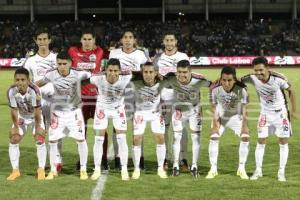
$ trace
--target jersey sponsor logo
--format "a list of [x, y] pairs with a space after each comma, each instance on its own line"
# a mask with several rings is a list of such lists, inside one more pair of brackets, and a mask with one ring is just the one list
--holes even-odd
[[91, 62], [80, 62], [77, 64], [77, 68], [79, 69], [86, 70], [95, 69], [96, 68], [96, 64]]
[[91, 54], [89, 57], [90, 62], [96, 62], [96, 55], [95, 54]]
[[47, 70], [43, 69], [38, 69], [37, 71], [37, 75], [40, 76], [44, 76], [46, 74]]

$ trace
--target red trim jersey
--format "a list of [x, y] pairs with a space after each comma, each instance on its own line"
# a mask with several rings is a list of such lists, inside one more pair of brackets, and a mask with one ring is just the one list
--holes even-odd
[[[103, 58], [103, 52], [102, 48], [98, 47], [90, 51], [83, 51], [82, 48], [74, 47], [70, 47], [70, 48], [68, 52], [72, 59], [72, 66], [77, 69], [88, 71], [89, 71], [94, 74], [100, 73], [101, 69], [101, 61]], [[87, 84], [81, 86], [81, 97], [84, 98], [88, 98], [92, 97], [97, 96], [97, 87], [93, 84]]]

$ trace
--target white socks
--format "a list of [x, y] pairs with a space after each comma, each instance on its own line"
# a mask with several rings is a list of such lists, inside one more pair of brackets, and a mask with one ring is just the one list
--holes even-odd
[[265, 144], [261, 144], [257, 143], [255, 152], [256, 168], [256, 169], [261, 171], [262, 170], [262, 166], [263, 160], [265, 149]]
[[78, 150], [78, 151], [80, 159], [80, 171], [86, 171], [87, 160], [88, 156], [88, 149], [87, 144], [85, 139], [83, 142], [78, 142], [77, 140]]
[[38, 163], [39, 168], [43, 168], [44, 170], [46, 163], [47, 152], [45, 143], [41, 144], [36, 144], [37, 149], [37, 153]]
[[95, 136], [94, 143], [93, 151], [95, 171], [100, 171], [101, 169], [101, 164], [103, 152], [103, 150], [104, 136]]
[[173, 163], [173, 168], [175, 167], [179, 169], [179, 160], [180, 148], [180, 144], [182, 136], [182, 132], [174, 132], [174, 136], [173, 149], [173, 158], [174, 156]]
[[132, 149], [133, 153], [133, 160], [134, 166], [134, 170], [140, 170], [139, 164], [140, 165], [141, 149], [141, 145], [134, 145]]
[[199, 156], [200, 144], [200, 135], [198, 134], [191, 134], [192, 142], [192, 164], [191, 169], [196, 168], [197, 170], [197, 164]]
[[246, 142], [240, 141], [239, 152], [239, 169], [245, 169], [245, 164], [247, 160], [247, 158], [249, 151], [249, 142]]
[[18, 169], [19, 167], [19, 159], [20, 155], [19, 144], [11, 144], [10, 142], [9, 147], [9, 156], [11, 164], [13, 169]]
[[53, 143], [50, 142], [49, 144], [50, 148], [50, 160], [51, 172], [55, 173], [57, 172], [56, 170], [57, 154], [58, 150], [57, 146], [57, 142]]
[[163, 166], [166, 155], [166, 147], [165, 143], [163, 144], [157, 144], [156, 147], [156, 153], [157, 157], [158, 169], [163, 169]]
[[117, 136], [116, 137], [119, 149], [118, 149], [120, 157], [121, 167], [122, 165], [122, 171], [127, 171], [128, 155], [128, 149], [126, 137], [126, 134], [117, 134]]
[[209, 158], [211, 166], [211, 170], [215, 172], [216, 170], [217, 172], [217, 165], [219, 149], [219, 141], [217, 140], [210, 140], [209, 147]]
[[280, 150], [280, 156], [279, 167], [279, 171], [282, 171], [284, 174], [285, 170], [285, 167], [287, 163], [288, 158], [289, 150], [288, 144], [279, 144]]

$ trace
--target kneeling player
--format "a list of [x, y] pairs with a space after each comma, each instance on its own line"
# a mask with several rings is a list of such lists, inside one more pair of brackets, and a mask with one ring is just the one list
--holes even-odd
[[60, 52], [57, 56], [57, 64], [58, 68], [47, 73], [43, 79], [36, 82], [38, 86], [42, 86], [49, 82], [53, 84], [55, 91], [53, 97], [53, 102], [57, 102], [51, 106], [51, 121], [49, 131], [50, 155], [50, 160], [51, 170], [46, 178], [48, 180], [52, 180], [57, 174], [55, 163], [56, 165], [57, 146], [58, 140], [67, 136], [74, 138], [77, 141], [80, 160], [80, 179], [84, 180], [88, 179], [86, 168], [88, 153], [88, 149], [85, 137], [85, 126], [82, 113], [80, 106], [81, 102], [80, 95], [80, 81], [89, 78], [92, 74], [89, 72], [71, 69], [71, 59], [67, 52]]
[[225, 67], [222, 69], [220, 81], [211, 91], [211, 103], [213, 115], [212, 126], [209, 147], [209, 156], [211, 168], [206, 177], [207, 179], [211, 179], [218, 175], [217, 168], [217, 163], [219, 148], [219, 138], [225, 132], [225, 128], [229, 128], [235, 132], [241, 139], [239, 149], [239, 166], [237, 171], [237, 175], [241, 177], [241, 179], [249, 179], [245, 170], [245, 165], [247, 158], [249, 150], [248, 148], [249, 144], [249, 136], [246, 118], [246, 105], [248, 102], [248, 97], [246, 87], [243, 83], [237, 81], [235, 68], [229, 67]]
[[46, 152], [44, 129], [44, 125], [42, 121], [41, 104], [41, 97], [40, 92], [37, 86], [31, 83], [29, 79], [29, 72], [25, 68], [21, 68], [16, 70], [14, 76], [15, 84], [8, 89], [8, 95], [9, 105], [11, 108], [11, 116], [13, 124], [10, 133], [9, 156], [11, 164], [13, 169], [11, 174], [7, 178], [8, 181], [14, 180], [20, 176], [19, 165], [19, 159], [20, 155], [19, 144], [27, 130], [28, 127], [33, 127], [34, 138], [36, 142], [38, 162], [39, 167], [37, 171], [37, 180], [45, 180], [45, 174]]
[[157, 157], [158, 167], [157, 173], [160, 178], [167, 178], [167, 174], [164, 170], [164, 162], [166, 154], [166, 148], [164, 136], [165, 128], [164, 118], [159, 110], [160, 104], [160, 93], [163, 87], [163, 83], [159, 81], [158, 76], [158, 69], [154, 67], [151, 62], [148, 62], [143, 65], [142, 70], [142, 76], [135, 76], [132, 80], [135, 90], [135, 111], [133, 121], [134, 130], [133, 135], [134, 135], [133, 142], [133, 151], [134, 171], [132, 177], [134, 179], [138, 179], [140, 176], [140, 168], [141, 146], [146, 125], [147, 121], [151, 123], [151, 130], [155, 136], [156, 144], [156, 153]]
[[108, 119], [112, 119], [113, 125], [116, 131], [117, 135], [118, 151], [120, 156], [121, 166], [121, 174], [122, 180], [129, 180], [129, 177], [127, 169], [128, 155], [128, 149], [126, 137], [127, 127], [127, 123], [125, 110], [124, 97], [124, 92], [126, 87], [130, 81], [132, 76], [129, 73], [125, 75], [120, 75], [121, 70], [120, 67], [120, 63], [118, 59], [113, 59], [113, 58], [108, 61], [107, 67], [104, 73], [97, 76], [93, 76], [90, 80], [90, 82], [97, 86], [99, 93], [97, 97], [96, 109], [95, 113], [94, 122], [95, 141], [93, 150], [94, 154], [94, 161], [95, 167], [93, 175], [91, 177], [92, 180], [97, 180], [101, 176], [101, 172], [100, 168], [101, 164], [101, 159], [103, 152], [103, 147], [104, 137], [106, 130], [108, 126]]

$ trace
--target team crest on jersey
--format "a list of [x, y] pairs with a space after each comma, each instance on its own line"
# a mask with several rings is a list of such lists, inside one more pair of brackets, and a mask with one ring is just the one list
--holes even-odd
[[90, 62], [96, 62], [96, 55], [95, 54], [91, 54], [89, 57]]
[[98, 110], [96, 113], [96, 114], [99, 119], [103, 119], [105, 116], [105, 114], [103, 110]]

